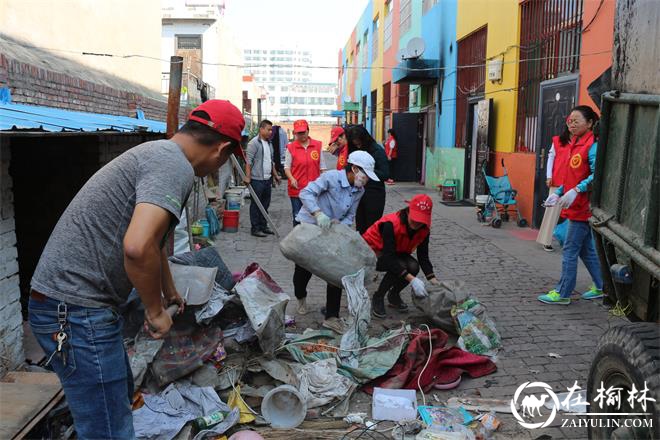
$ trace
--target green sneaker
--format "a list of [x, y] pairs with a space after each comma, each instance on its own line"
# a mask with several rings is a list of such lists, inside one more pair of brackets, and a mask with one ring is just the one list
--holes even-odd
[[604, 295], [603, 290], [597, 289], [593, 284], [588, 291], [584, 292], [581, 296], [582, 299], [589, 300], [597, 299], [602, 298]]
[[549, 304], [569, 305], [571, 301], [570, 302], [570, 298], [562, 298], [559, 293], [553, 289], [546, 294], [538, 296], [538, 300], [544, 303]]

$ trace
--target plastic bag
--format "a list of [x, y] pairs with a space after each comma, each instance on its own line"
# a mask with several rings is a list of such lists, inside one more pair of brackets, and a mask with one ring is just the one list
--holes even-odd
[[281, 345], [285, 336], [285, 309], [290, 299], [270, 276], [254, 262], [246, 270], [241, 280], [236, 284], [235, 289], [240, 298], [246, 313], [257, 336], [261, 348], [265, 354], [270, 355]]
[[485, 307], [476, 300], [471, 298], [459, 305], [453, 307], [451, 312], [452, 316], [456, 322], [460, 331], [460, 336], [458, 340], [458, 346], [463, 350], [476, 354], [490, 356], [495, 356], [498, 350], [501, 346], [501, 339], [493, 321], [487, 315]]
[[563, 247], [566, 240], [566, 237], [568, 229], [568, 224], [569, 222], [570, 221], [566, 220], [561, 223], [557, 224], [553, 231], [553, 237], [558, 240], [559, 244]]
[[315, 225], [303, 223], [294, 228], [280, 243], [280, 250], [285, 257], [334, 286], [342, 287], [342, 277], [354, 274], [364, 267], [365, 273], [364, 280], [371, 281], [375, 272], [376, 256], [373, 251], [356, 231], [343, 224], [333, 224], [329, 230], [325, 231]]
[[465, 283], [460, 281], [442, 281], [439, 285], [431, 284], [427, 286], [428, 297], [423, 298], [419, 298], [413, 295], [413, 303], [431, 322], [435, 326], [449, 333], [459, 335], [451, 313], [453, 307], [463, 303], [468, 299], [468, 295], [465, 289]]

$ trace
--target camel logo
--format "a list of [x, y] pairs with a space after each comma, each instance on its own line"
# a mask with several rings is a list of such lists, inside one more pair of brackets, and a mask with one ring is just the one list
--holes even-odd
[[[521, 426], [530, 429], [543, 428], [549, 426], [554, 419], [557, 413], [557, 408], [561, 408], [558, 398], [549, 385], [543, 382], [525, 382], [517, 389], [511, 402], [511, 409], [514, 416]], [[527, 388], [539, 388], [544, 391], [539, 394], [526, 394], [518, 404], [521, 395]], [[543, 422], [526, 422], [525, 417], [529, 418], [544, 417], [548, 418]], [[548, 399], [552, 400], [554, 405], [549, 415], [546, 415], [548, 411], [544, 406]], [[518, 411], [519, 405], [522, 409], [522, 415]], [[545, 413], [540, 412], [542, 407]]]
[[313, 151], [310, 153], [310, 157], [315, 161], [319, 160], [319, 152], [317, 151]]
[[582, 163], [582, 158], [580, 154], [578, 153], [573, 156], [572, 156], [570, 160], [570, 164], [571, 168], [578, 168]]

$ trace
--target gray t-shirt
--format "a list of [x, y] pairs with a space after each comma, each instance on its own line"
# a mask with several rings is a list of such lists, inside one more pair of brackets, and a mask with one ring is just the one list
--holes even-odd
[[124, 153], [109, 163], [93, 175], [73, 199], [57, 223], [45, 247], [31, 281], [33, 289], [51, 298], [86, 307], [116, 307], [125, 301], [132, 287], [124, 266], [123, 240], [137, 203], [147, 203], [156, 205], [170, 212], [172, 216], [171, 229], [179, 220], [184, 204], [192, 189], [194, 178], [194, 170], [178, 145], [170, 140], [158, 140], [141, 144]]

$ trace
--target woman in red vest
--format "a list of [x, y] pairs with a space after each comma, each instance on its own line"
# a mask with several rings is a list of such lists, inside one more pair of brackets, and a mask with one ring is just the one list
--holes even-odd
[[[414, 295], [421, 297], [428, 296], [423, 281], [416, 277], [421, 267], [429, 282], [438, 283], [433, 271], [433, 267], [428, 257], [432, 207], [433, 203], [430, 197], [424, 194], [418, 194], [411, 199], [407, 208], [384, 216], [370, 227], [362, 236], [378, 257], [376, 269], [386, 273], [384, 277], [372, 299], [372, 312], [374, 316], [381, 318], [385, 317], [385, 307], [384, 300], [386, 293], [390, 306], [402, 311], [407, 310], [407, 306], [400, 297], [400, 291], [410, 283]], [[416, 249], [419, 262], [411, 255]]]
[[300, 191], [305, 188], [307, 184], [317, 179], [325, 168], [321, 150], [322, 146], [321, 142], [313, 139], [309, 135], [309, 127], [306, 120], [298, 120], [293, 123], [294, 141], [288, 144], [286, 148], [284, 170], [288, 180], [288, 194], [290, 198], [292, 207], [293, 225], [297, 225], [296, 217], [302, 206], [299, 196]]
[[337, 160], [336, 169], [340, 171], [346, 167], [348, 154], [347, 141], [346, 133], [343, 128], [339, 126], [334, 126], [331, 131], [331, 138], [329, 144], [329, 152], [336, 156], [337, 156]]
[[[557, 189], [563, 185], [569, 158], [571, 137], [568, 123], [570, 119], [570, 115], [566, 121], [564, 132], [561, 135], [552, 137], [552, 144], [548, 154], [548, 158], [546, 172], [546, 184], [549, 189], [550, 194], [554, 193]], [[558, 222], [562, 208], [558, 206], [546, 206], [542, 222], [536, 242], [543, 245], [543, 249], [549, 252], [555, 251], [552, 246], [553, 232]]]
[[569, 305], [571, 301], [570, 296], [576, 284], [578, 255], [586, 266], [593, 280], [593, 285], [588, 291], [582, 294], [582, 299], [597, 299], [603, 296], [603, 283], [599, 259], [595, 251], [593, 235], [588, 221], [591, 216], [589, 197], [589, 186], [592, 180], [595, 167], [597, 144], [594, 137], [593, 126], [598, 120], [598, 116], [590, 106], [577, 106], [570, 113], [567, 123], [571, 138], [568, 147], [568, 160], [564, 166], [563, 185], [545, 201], [546, 206], [559, 205], [562, 209], [562, 216], [569, 220], [563, 251], [561, 279], [554, 289], [538, 297], [540, 301], [549, 304]]
[[396, 137], [395, 133], [393, 129], [388, 129], [388, 137], [386, 141], [384, 146], [386, 155], [389, 162], [390, 168], [390, 177], [385, 183], [390, 185], [394, 184], [393, 175], [396, 162], [398, 155], [398, 149]]

